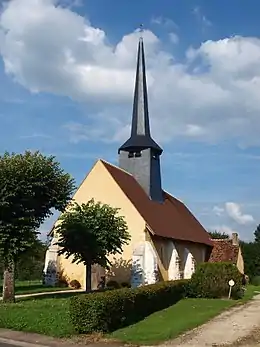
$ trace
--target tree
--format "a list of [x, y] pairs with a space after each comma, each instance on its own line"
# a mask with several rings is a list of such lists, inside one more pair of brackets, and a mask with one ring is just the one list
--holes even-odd
[[[42, 242], [39, 238], [36, 238], [31, 247], [26, 250], [20, 254], [19, 258], [15, 265], [15, 279], [20, 281], [31, 280], [42, 280], [42, 271], [44, 267], [45, 257], [46, 252], [47, 248], [47, 243]], [[4, 273], [4, 261], [0, 257], [0, 273]]]
[[97, 203], [92, 199], [85, 204], [80, 205], [76, 203], [72, 204], [67, 212], [61, 216], [56, 230], [59, 237], [57, 244], [60, 248], [59, 255], [63, 254], [67, 258], [72, 257], [72, 262], [79, 263], [83, 263], [86, 267], [86, 292], [91, 291], [91, 265], [98, 264], [106, 269], [111, 264], [107, 256], [118, 253], [122, 254], [123, 246], [127, 244], [130, 239], [126, 223], [123, 217], [118, 215], [118, 209], [105, 204]]
[[241, 241], [240, 244], [244, 261], [244, 265], [245, 269], [244, 271], [249, 277], [251, 281], [254, 276], [260, 276], [260, 243], [256, 242], [245, 242]]
[[259, 224], [256, 229], [254, 233], [255, 241], [256, 243], [260, 243], [260, 224]]
[[209, 233], [209, 234], [212, 239], [228, 239], [229, 237], [229, 235], [224, 232], [220, 232], [215, 230], [216, 231], [210, 232]]
[[74, 180], [60, 168], [60, 165], [52, 155], [48, 157], [36, 152], [27, 151], [23, 154], [6, 153], [0, 157], [0, 255], [4, 262], [4, 274], [3, 297], [4, 302], [14, 301], [14, 268], [22, 253], [34, 243], [38, 233], [37, 231], [44, 219], [52, 214], [53, 209], [63, 211], [70, 200], [71, 195], [74, 189]]

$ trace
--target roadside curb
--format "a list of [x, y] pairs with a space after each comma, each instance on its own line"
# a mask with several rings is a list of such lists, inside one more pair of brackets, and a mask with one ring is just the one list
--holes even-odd
[[35, 333], [16, 331], [8, 329], [0, 329], [0, 343], [7, 344], [14, 346], [27, 347], [86, 347], [84, 346], [93, 347], [122, 347], [126, 345], [124, 343], [120, 343], [100, 341], [88, 341], [87, 343], [82, 339], [78, 339], [72, 340], [74, 339], [57, 338], [39, 334]]
[[20, 341], [9, 339], [1, 338], [0, 336], [0, 343], [1, 343], [14, 346], [27, 347], [50, 347], [48, 346], [39, 344], [35, 344], [22, 341]]

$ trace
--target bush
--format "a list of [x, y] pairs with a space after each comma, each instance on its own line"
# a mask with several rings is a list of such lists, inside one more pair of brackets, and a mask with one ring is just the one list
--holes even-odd
[[109, 291], [92, 293], [71, 298], [70, 305], [70, 314], [73, 325], [77, 333], [110, 332], [134, 323], [144, 318], [152, 313], [163, 309], [172, 305], [178, 301], [183, 297], [187, 280], [178, 280], [180, 281], [162, 282], [133, 289], [125, 288]]
[[70, 282], [70, 287], [74, 288], [75, 289], [80, 289], [81, 287], [81, 285], [78, 280], [75, 279]]
[[120, 284], [116, 281], [115, 280], [111, 280], [107, 282], [106, 287], [114, 289], [118, 289], [120, 288]]
[[243, 296], [242, 284], [243, 276], [238, 270], [236, 266], [231, 263], [219, 262], [217, 263], [203, 263], [198, 265], [196, 270], [187, 286], [187, 296], [191, 297], [212, 298], [219, 298], [228, 297], [229, 291], [229, 285], [228, 283], [230, 279], [233, 279], [235, 283], [234, 287], [232, 289], [231, 295], [233, 299], [237, 299]]
[[260, 284], [260, 276], [256, 276], [252, 278], [251, 283], [251, 284], [255, 286], [259, 286]]
[[127, 282], [122, 282], [121, 285], [122, 288], [131, 288], [131, 284]]

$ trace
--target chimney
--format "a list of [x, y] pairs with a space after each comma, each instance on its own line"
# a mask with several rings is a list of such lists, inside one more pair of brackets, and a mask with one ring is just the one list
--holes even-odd
[[239, 242], [238, 233], [234, 233], [236, 232], [232, 233], [232, 244], [235, 246], [239, 246]]

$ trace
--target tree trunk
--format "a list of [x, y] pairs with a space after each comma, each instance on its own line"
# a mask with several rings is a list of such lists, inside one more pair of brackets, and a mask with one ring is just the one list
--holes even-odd
[[86, 292], [90, 292], [92, 288], [92, 268], [91, 263], [88, 262], [86, 266]]
[[14, 274], [15, 270], [14, 261], [9, 261], [11, 260], [7, 261], [6, 261], [4, 265], [4, 273], [3, 292], [3, 302], [15, 302], [15, 298], [14, 281]]

